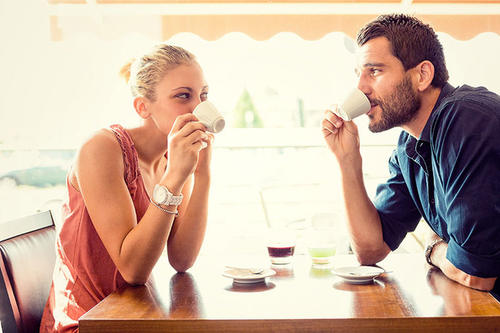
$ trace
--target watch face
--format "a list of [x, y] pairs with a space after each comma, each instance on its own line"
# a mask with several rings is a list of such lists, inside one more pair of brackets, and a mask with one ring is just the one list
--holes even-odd
[[160, 186], [156, 185], [154, 189], [153, 198], [156, 203], [161, 204], [165, 202], [167, 198], [167, 194], [164, 188]]

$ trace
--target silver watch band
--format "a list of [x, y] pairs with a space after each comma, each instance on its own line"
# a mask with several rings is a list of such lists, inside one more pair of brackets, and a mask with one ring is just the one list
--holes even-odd
[[170, 200], [170, 203], [167, 205], [179, 206], [182, 202], [183, 196], [182, 194], [178, 196], [172, 196]]
[[178, 210], [172, 211], [166, 209], [162, 207], [156, 203], [150, 198], [150, 201], [153, 205], [166, 213], [176, 215], [174, 216], [178, 216], [179, 215]]

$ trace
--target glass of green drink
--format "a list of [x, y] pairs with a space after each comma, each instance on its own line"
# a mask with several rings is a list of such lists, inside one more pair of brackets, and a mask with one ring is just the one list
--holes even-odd
[[333, 244], [322, 244], [324, 245], [320, 245], [316, 246], [312, 245], [308, 247], [308, 251], [311, 257], [313, 264], [318, 265], [328, 264], [331, 262], [331, 258], [335, 255], [336, 251], [335, 245]]
[[319, 268], [331, 268], [332, 260], [336, 253], [336, 231], [334, 227], [334, 216], [331, 214], [327, 214], [323, 213], [314, 215], [311, 220], [311, 226], [306, 234], [306, 241], [307, 249], [314, 267]]

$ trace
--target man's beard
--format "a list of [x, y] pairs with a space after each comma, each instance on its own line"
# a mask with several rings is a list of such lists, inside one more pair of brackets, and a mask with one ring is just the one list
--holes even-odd
[[[412, 84], [409, 76], [405, 76], [402, 80], [396, 87], [393, 93], [387, 97], [382, 99], [372, 99], [371, 102], [377, 104], [381, 109], [381, 119], [377, 122], [369, 122], [369, 131], [376, 133], [381, 132], [404, 124], [412, 120], [415, 116], [421, 105], [421, 101], [417, 95], [413, 90]], [[373, 120], [373, 115], [369, 117]]]

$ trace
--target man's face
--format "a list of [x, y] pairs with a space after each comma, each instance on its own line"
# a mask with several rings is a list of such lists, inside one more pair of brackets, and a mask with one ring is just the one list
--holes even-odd
[[401, 61], [392, 55], [390, 42], [384, 37], [378, 37], [369, 41], [359, 48], [358, 53], [358, 64], [356, 71], [359, 78], [358, 88], [366, 94], [371, 104], [371, 108], [367, 114], [370, 119], [369, 128], [372, 132], [379, 132], [403, 125], [412, 120], [420, 108], [421, 102], [419, 97], [416, 91], [413, 87], [412, 79], [409, 73], [405, 71]]

